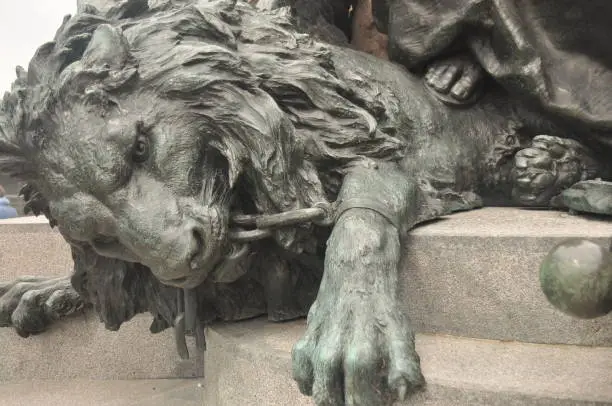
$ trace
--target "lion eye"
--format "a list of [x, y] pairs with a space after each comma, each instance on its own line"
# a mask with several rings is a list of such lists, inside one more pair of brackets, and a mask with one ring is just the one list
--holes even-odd
[[134, 162], [138, 163], [142, 163], [148, 159], [149, 151], [149, 141], [145, 135], [139, 135], [136, 140], [133, 147], [132, 152], [132, 158]]

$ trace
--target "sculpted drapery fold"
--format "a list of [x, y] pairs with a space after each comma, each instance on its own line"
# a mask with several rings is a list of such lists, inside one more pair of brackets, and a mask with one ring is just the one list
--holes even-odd
[[608, 17], [612, 14], [612, 3], [606, 0], [584, 2], [565, 0], [382, 0], [373, 2], [373, 10], [380, 30], [389, 34], [389, 51], [391, 58], [411, 68], [417, 68], [442, 55], [463, 47], [469, 49], [488, 73], [508, 90], [529, 100], [533, 105], [572, 123], [586, 132], [602, 132], [596, 136], [603, 142], [611, 144], [612, 118], [612, 53], [604, 44], [609, 42], [612, 32]]

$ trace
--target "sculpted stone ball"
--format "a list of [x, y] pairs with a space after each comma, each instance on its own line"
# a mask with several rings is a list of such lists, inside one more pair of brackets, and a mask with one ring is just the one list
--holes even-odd
[[561, 311], [574, 317], [586, 319], [600, 317], [612, 311], [612, 254], [606, 249], [600, 245], [588, 240], [575, 238], [563, 242], [552, 249], [542, 263], [540, 270], [540, 281], [542, 289], [550, 303]]

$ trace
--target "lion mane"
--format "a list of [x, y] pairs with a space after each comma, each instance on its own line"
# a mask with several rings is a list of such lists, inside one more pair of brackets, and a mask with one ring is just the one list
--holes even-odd
[[[243, 2], [231, 1], [128, 0], [103, 12], [87, 5], [74, 16], [66, 16], [53, 41], [39, 47], [27, 71], [17, 68], [18, 78], [3, 99], [0, 112], [0, 170], [28, 182], [24, 195], [28, 209], [37, 214], [45, 214], [54, 225], [45, 200], [37, 186], [43, 176], [52, 176], [53, 169], [43, 160], [46, 140], [62, 135], [54, 131], [57, 107], [64, 103], [95, 105], [110, 103], [126, 92], [154, 92], [162, 98], [182, 101], [207, 144], [219, 151], [227, 161], [228, 180], [231, 187], [246, 177], [255, 211], [269, 213], [311, 206], [320, 201], [333, 199], [346, 168], [364, 159], [399, 160], [405, 153], [406, 144], [395, 136], [395, 114], [377, 96], [379, 92], [365, 81], [360, 89], [352, 88], [336, 74], [333, 59], [333, 46], [319, 42], [295, 30], [291, 10], [287, 7], [263, 13]], [[70, 241], [75, 261], [74, 287], [93, 302], [108, 328], [114, 329], [137, 313], [149, 310], [156, 317], [152, 331], [171, 325], [175, 314], [175, 290], [159, 284], [143, 266], [99, 257], [86, 246]], [[289, 230], [279, 241], [284, 247], [300, 251], [298, 241], [312, 239], [311, 230]], [[247, 305], [233, 303], [234, 310], [224, 310], [217, 304], [209, 318], [242, 318], [235, 309]], [[212, 294], [206, 297], [231, 296], [229, 284]], [[93, 40], [95, 31], [103, 31], [102, 42]]]

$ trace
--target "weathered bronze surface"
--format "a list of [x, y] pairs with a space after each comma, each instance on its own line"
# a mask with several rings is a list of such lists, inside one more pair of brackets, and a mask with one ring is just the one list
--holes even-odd
[[[0, 115], [0, 170], [28, 182], [22, 193], [31, 212], [47, 216], [73, 248], [73, 276], [54, 280], [24, 279], [0, 285], [0, 322], [25, 336], [41, 332], [53, 321], [91, 304], [109, 329], [115, 330], [137, 313], [151, 312], [153, 333], [174, 326], [180, 356], [189, 357], [183, 336], [194, 333], [204, 349], [203, 325], [221, 320], [240, 320], [264, 314], [275, 322], [308, 316], [308, 330], [293, 350], [293, 374], [302, 392], [313, 396], [316, 405], [388, 405], [425, 385], [408, 318], [400, 309], [396, 292], [402, 243], [412, 227], [440, 216], [488, 205], [543, 207], [611, 215], [610, 174], [610, 71], [604, 42], [581, 42], [579, 59], [602, 68], [570, 73], [546, 59], [552, 50], [528, 41], [531, 24], [528, 13], [502, 18], [515, 2], [464, 1], [465, 9], [448, 0], [427, 8], [421, 0], [387, 0], [373, 3], [372, 11], [351, 1], [261, 1], [256, 5], [236, 1], [102, 0], [81, 3], [77, 14], [64, 20], [53, 41], [40, 46], [27, 71], [20, 69], [12, 91], [5, 96]], [[358, 23], [367, 27], [368, 12], [388, 38], [391, 61], [351, 48], [353, 14], [365, 11]], [[486, 33], [510, 33], [521, 35], [485, 44]], [[550, 33], [568, 23], [551, 16]], [[570, 5], [537, 0], [555, 10]], [[564, 97], [563, 89], [584, 90]]]

